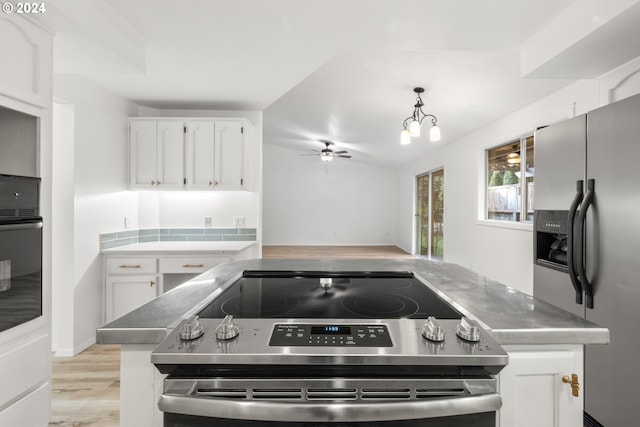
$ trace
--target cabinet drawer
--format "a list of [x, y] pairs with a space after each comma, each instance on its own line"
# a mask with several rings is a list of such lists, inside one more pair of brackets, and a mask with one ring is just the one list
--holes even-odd
[[157, 270], [157, 258], [108, 258], [106, 261], [106, 274], [115, 274], [124, 273], [128, 274], [139, 273], [155, 273]]
[[230, 259], [226, 257], [182, 257], [180, 258], [161, 258], [159, 261], [159, 271], [162, 273], [199, 273], [204, 272]]

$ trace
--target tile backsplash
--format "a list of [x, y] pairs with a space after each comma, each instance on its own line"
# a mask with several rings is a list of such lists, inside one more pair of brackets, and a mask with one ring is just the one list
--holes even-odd
[[151, 229], [127, 230], [116, 232], [100, 234], [100, 249], [102, 250], [137, 243], [161, 241], [256, 241], [256, 228], [153, 228]]

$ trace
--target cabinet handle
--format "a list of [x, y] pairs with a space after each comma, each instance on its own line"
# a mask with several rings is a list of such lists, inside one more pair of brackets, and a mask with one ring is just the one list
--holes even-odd
[[205, 266], [202, 264], [185, 264], [181, 267], [186, 268], [200, 268]]
[[156, 182], [156, 186], [158, 186], [162, 183], [159, 181], [158, 181]]
[[151, 183], [152, 186], [156, 185], [155, 184], [155, 180], [152, 180]]
[[153, 280], [151, 281], [150, 282], [150, 287], [153, 287], [155, 283]]
[[212, 187], [213, 183], [210, 179], [209, 184], [210, 187], [211, 185]]
[[562, 382], [565, 383], [570, 384], [572, 391], [572, 395], [575, 397], [579, 397], [579, 392], [580, 386], [578, 376], [577, 374], [572, 374], [570, 378], [567, 374], [562, 377]]
[[141, 268], [141, 265], [137, 264], [139, 265], [128, 265], [124, 264], [126, 265], [120, 265], [119, 268]]

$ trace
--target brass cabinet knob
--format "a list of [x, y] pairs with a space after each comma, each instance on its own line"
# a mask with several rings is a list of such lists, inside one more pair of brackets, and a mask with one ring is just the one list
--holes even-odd
[[151, 281], [150, 282], [150, 287], [153, 287], [155, 283], [153, 280]]
[[580, 386], [578, 376], [577, 374], [572, 374], [570, 378], [567, 374], [562, 377], [562, 382], [565, 383], [570, 384], [572, 391], [572, 395], [575, 397], [579, 397], [579, 392]]

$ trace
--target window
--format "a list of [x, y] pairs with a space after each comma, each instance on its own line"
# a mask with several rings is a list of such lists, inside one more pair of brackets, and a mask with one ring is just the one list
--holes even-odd
[[444, 253], [444, 242], [443, 238], [444, 230], [443, 218], [444, 212], [444, 170], [440, 169], [417, 177], [416, 194], [417, 243], [417, 255], [429, 258], [442, 260]]
[[501, 146], [487, 150], [487, 160], [486, 219], [506, 221], [533, 221], [534, 173], [534, 137], [533, 135], [515, 140]]

